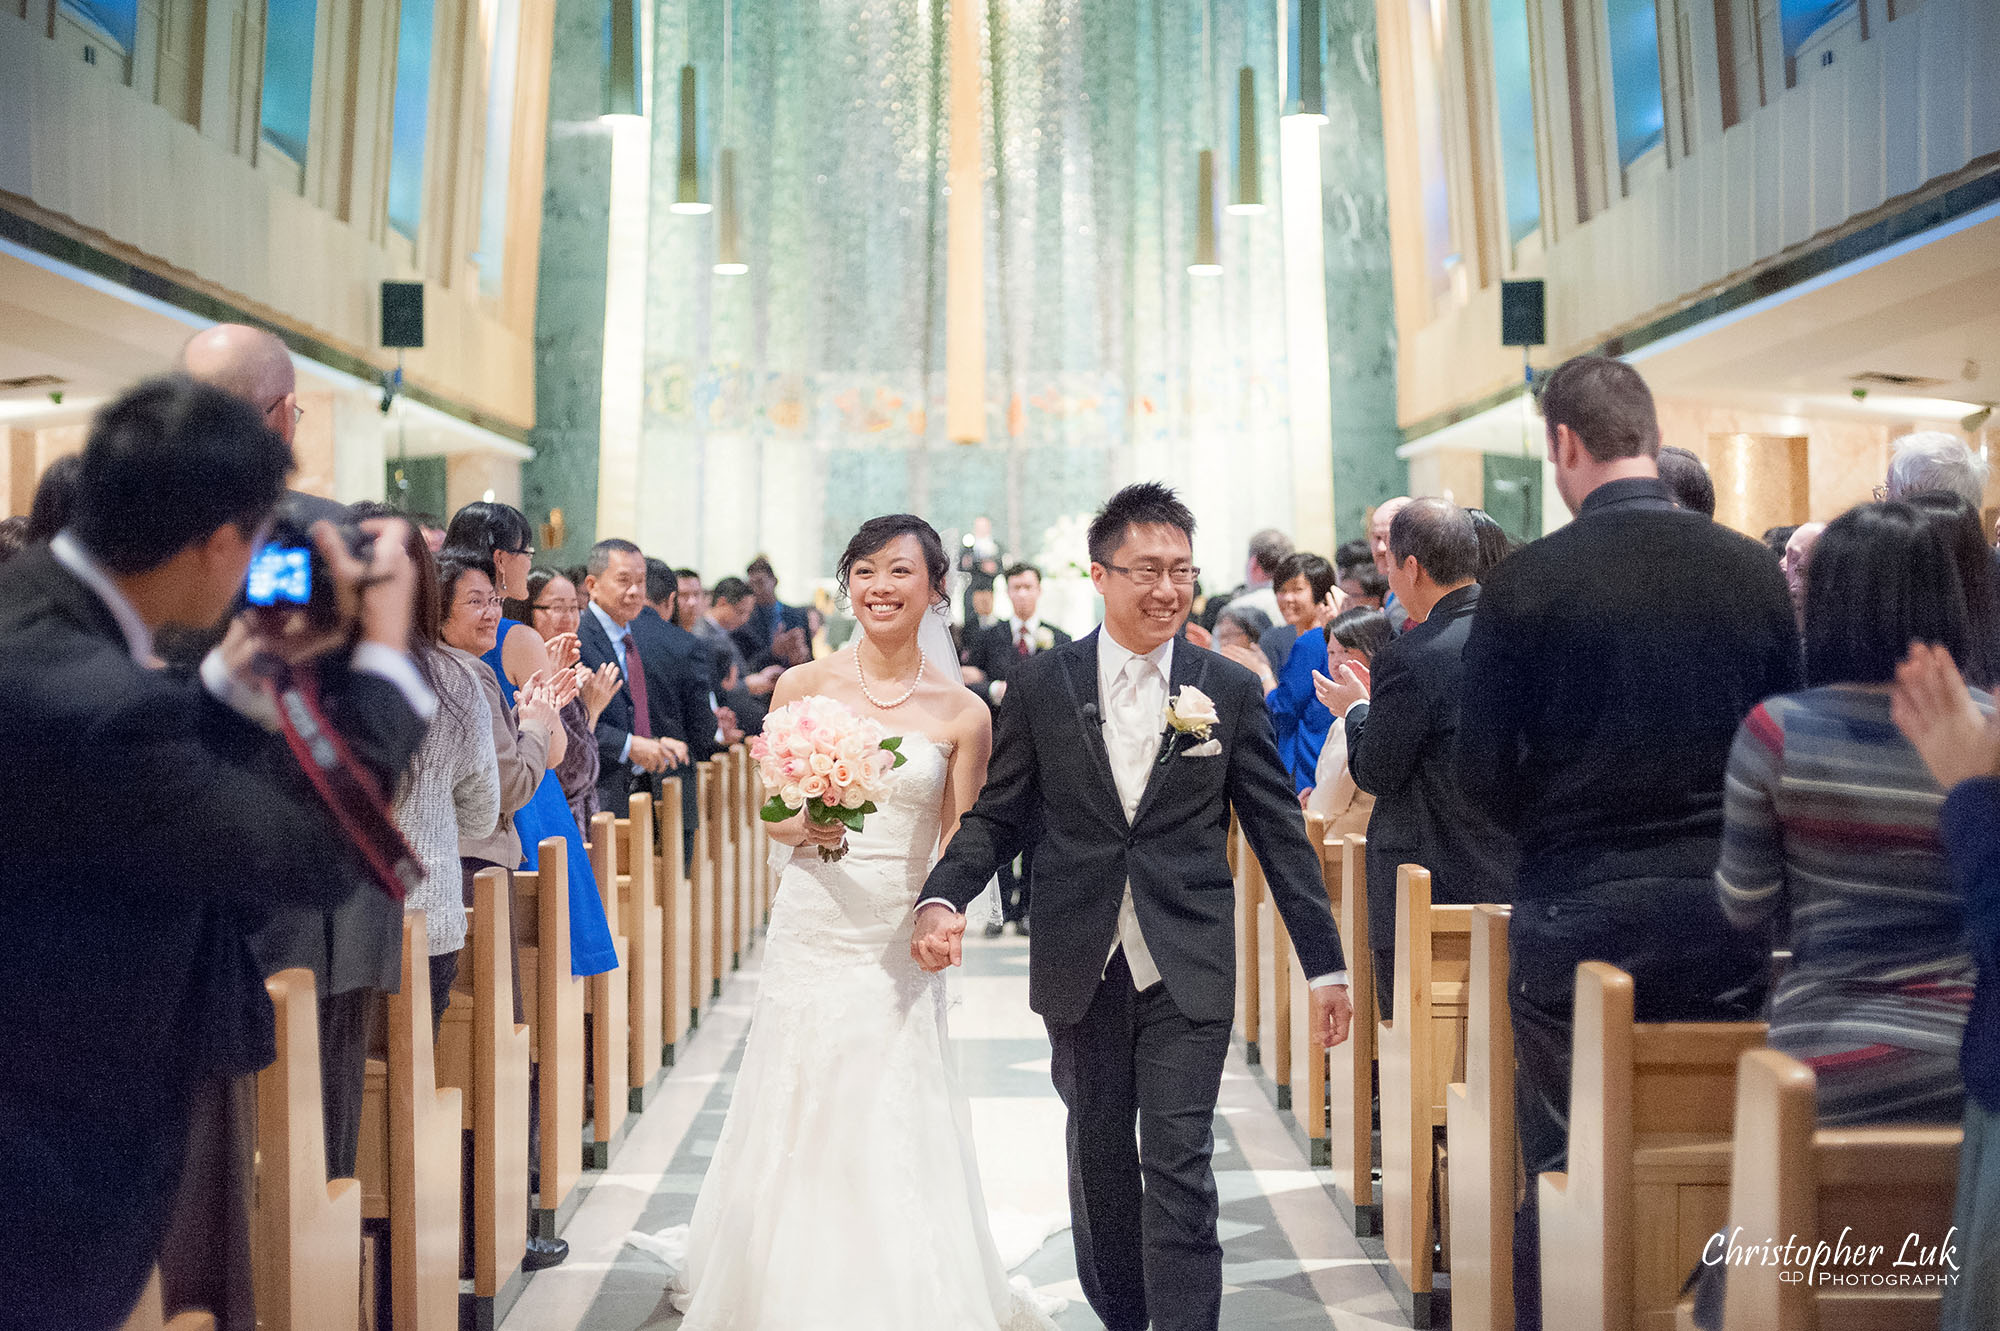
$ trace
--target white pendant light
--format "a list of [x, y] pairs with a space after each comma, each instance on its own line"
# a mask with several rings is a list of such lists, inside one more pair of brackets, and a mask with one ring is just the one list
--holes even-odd
[[737, 204], [735, 154], [729, 143], [733, 41], [733, 5], [730, 0], [725, 0], [723, 11], [722, 111], [720, 140], [724, 146], [718, 152], [716, 182], [718, 209], [717, 257], [712, 271], [719, 276], [738, 276], [749, 272], [741, 254], [740, 216]]
[[[1203, 277], [1219, 276], [1222, 271], [1217, 245], [1219, 206], [1213, 148], [1202, 148], [1197, 155], [1195, 238], [1194, 256], [1187, 269], [1190, 276]], [[1212, 75], [1212, 36], [1209, 0], [1204, 0], [1202, 11], [1202, 73], [1210, 135], [1214, 135], [1216, 126], [1215, 103]]]
[[1319, 124], [1326, 124], [1322, 62], [1322, 0], [1288, 0], [1289, 33], [1286, 90], [1283, 115], [1287, 118], [1300, 118]]

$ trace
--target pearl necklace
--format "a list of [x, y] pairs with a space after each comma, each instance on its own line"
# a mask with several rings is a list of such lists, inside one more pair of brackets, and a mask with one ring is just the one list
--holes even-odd
[[865, 699], [879, 710], [891, 710], [908, 702], [915, 694], [922, 680], [925, 659], [920, 653], [918, 670], [908, 690], [902, 696], [891, 702], [885, 702], [875, 697], [870, 689], [861, 665], [858, 645], [855, 652], [857, 679]]

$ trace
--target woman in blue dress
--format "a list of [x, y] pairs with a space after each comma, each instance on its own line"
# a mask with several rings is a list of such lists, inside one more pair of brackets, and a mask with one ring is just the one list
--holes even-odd
[[[573, 975], [588, 976], [615, 969], [617, 958], [583, 837], [554, 770], [545, 775], [531, 802], [513, 815], [523, 848], [522, 870], [537, 868], [541, 840], [559, 836], [567, 842]], [[497, 589], [502, 597], [525, 599], [534, 553], [531, 528], [521, 511], [501, 503], [475, 502], [458, 511], [448, 530], [444, 549], [491, 561], [501, 583]], [[504, 617], [500, 622], [495, 646], [480, 658], [494, 671], [508, 706], [514, 705], [519, 686], [539, 673], [545, 677], [576, 668], [579, 648], [574, 634], [564, 634], [546, 643], [532, 627]]]
[[1318, 760], [1334, 718], [1317, 699], [1312, 674], [1328, 660], [1325, 636], [1319, 615], [1336, 583], [1335, 569], [1323, 556], [1297, 552], [1282, 560], [1273, 574], [1273, 585], [1281, 614], [1296, 635], [1281, 671], [1275, 671], [1260, 648], [1228, 648], [1223, 653], [1260, 676], [1280, 755], [1292, 777], [1302, 804], [1317, 779]]

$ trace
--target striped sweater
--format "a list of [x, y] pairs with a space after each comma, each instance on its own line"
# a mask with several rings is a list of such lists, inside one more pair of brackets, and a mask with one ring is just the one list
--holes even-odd
[[1772, 997], [1769, 1044], [1804, 1056], [1883, 1046], [1955, 1056], [1962, 1039], [1974, 970], [1964, 934], [1963, 899], [1949, 872], [1937, 830], [1944, 794], [1892, 722], [1888, 693], [1849, 687], [1827, 687], [1771, 698], [1748, 714], [1735, 739], [1726, 774], [1724, 831], [1717, 878], [1722, 907], [1732, 922], [1745, 930], [1778, 919], [1793, 956]]

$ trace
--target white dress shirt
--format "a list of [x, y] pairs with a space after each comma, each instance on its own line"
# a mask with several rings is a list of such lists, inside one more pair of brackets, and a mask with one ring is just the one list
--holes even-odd
[[[1157, 757], [1164, 730], [1174, 638], [1141, 656], [1118, 643], [1106, 628], [1099, 633], [1098, 660], [1099, 697], [1103, 702], [1103, 736], [1114, 779], [1128, 823], [1135, 817]], [[1119, 912], [1117, 937], [1105, 964], [1122, 946], [1135, 988], [1146, 991], [1161, 978], [1139, 925], [1130, 881], [1125, 884]]]
[[[621, 626], [592, 599], [586, 604], [611, 642], [621, 674], [630, 676], [627, 666], [627, 643], [631, 637], [632, 630], [629, 624]], [[629, 731], [620, 752], [620, 761], [626, 763], [636, 772], [645, 770], [630, 760], [630, 752], [633, 736]]]

